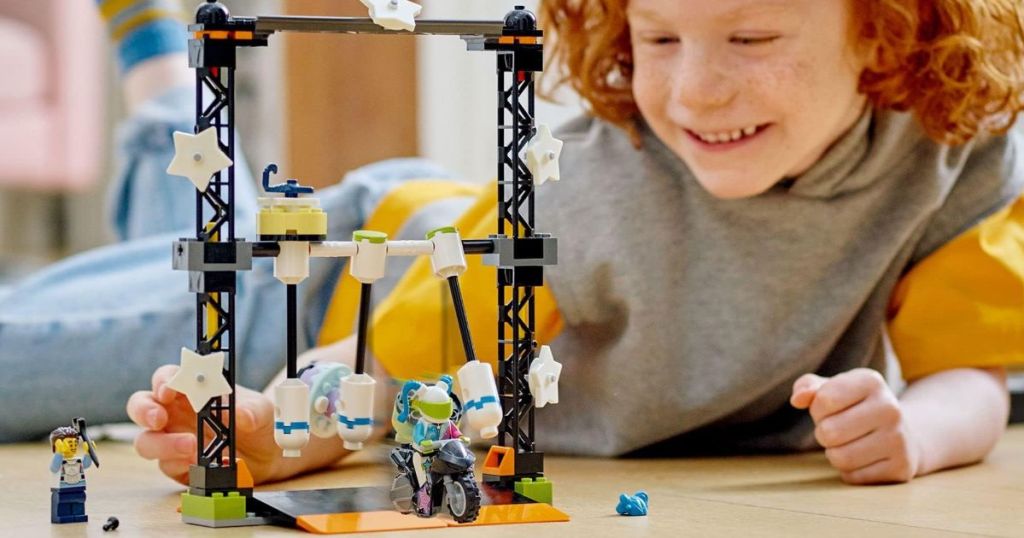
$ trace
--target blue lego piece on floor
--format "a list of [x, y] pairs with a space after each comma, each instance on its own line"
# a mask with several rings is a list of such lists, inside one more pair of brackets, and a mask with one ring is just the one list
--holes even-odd
[[646, 492], [642, 491], [638, 491], [635, 495], [631, 496], [622, 493], [619, 498], [619, 502], [616, 508], [617, 513], [624, 516], [646, 516], [648, 512], [648, 496]]

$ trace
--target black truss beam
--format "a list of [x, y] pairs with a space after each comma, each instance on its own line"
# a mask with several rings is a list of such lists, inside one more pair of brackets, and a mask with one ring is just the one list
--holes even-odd
[[[206, 494], [234, 489], [237, 481], [235, 431], [235, 395], [233, 390], [228, 396], [212, 398], [197, 414], [197, 466], [190, 473], [190, 489]], [[205, 65], [196, 67], [196, 133], [211, 128], [215, 131], [221, 150], [233, 161], [235, 157], [234, 130], [234, 70], [230, 67]], [[229, 290], [197, 293], [197, 332], [196, 351], [202, 354], [222, 352], [227, 355], [222, 372], [231, 387], [235, 388], [235, 308], [234, 285]], [[195, 239], [208, 243], [225, 243], [235, 241], [234, 218], [234, 179], [235, 169], [233, 165], [226, 170], [215, 173], [205, 192], [196, 192]], [[226, 271], [228, 280], [234, 282], [236, 272]]]

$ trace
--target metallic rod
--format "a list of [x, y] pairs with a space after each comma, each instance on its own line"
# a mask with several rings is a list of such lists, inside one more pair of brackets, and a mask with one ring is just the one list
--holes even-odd
[[465, 254], [490, 254], [495, 252], [495, 244], [493, 240], [486, 239], [488, 240], [462, 240], [463, 247]]
[[458, 276], [447, 277], [461, 336], [467, 363], [477, 360], [473, 346], [464, 304], [458, 281]]
[[291, 284], [286, 285], [287, 293], [287, 343], [286, 341], [287, 378], [297, 378], [297, 285]]
[[367, 331], [368, 321], [371, 314], [370, 309], [371, 289], [373, 284], [367, 283], [361, 283], [361, 290], [359, 310], [357, 340], [357, 349], [355, 370], [354, 374], [362, 374], [365, 370], [365, 358], [367, 342]]

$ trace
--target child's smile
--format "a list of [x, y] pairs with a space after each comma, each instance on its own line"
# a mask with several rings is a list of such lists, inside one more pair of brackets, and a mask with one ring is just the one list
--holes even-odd
[[683, 129], [690, 137], [693, 143], [700, 149], [704, 151], [727, 151], [747, 144], [762, 138], [762, 134], [771, 127], [771, 124], [750, 125], [744, 128], [706, 131], [697, 131], [683, 127]]

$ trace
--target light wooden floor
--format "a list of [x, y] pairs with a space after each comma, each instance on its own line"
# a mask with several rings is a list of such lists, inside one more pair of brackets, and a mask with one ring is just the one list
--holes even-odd
[[[1012, 428], [986, 463], [922, 478], [905, 485], [877, 487], [843, 486], [820, 453], [772, 457], [672, 460], [606, 460], [547, 458], [547, 473], [555, 483], [555, 503], [574, 519], [568, 523], [415, 531], [404, 535], [478, 536], [485, 530], [488, 537], [591, 536], [679, 535], [694, 536], [946, 536], [957, 533], [996, 536], [1024, 536], [1024, 427]], [[269, 527], [217, 530], [184, 525], [175, 512], [181, 487], [160, 476], [154, 463], [139, 459], [128, 445], [109, 443], [99, 445], [102, 468], [87, 470], [90, 522], [85, 525], [49, 525], [49, 447], [42, 444], [0, 446], [0, 536], [107, 536], [100, 527], [110, 514], [120, 518], [119, 536], [163, 536], [168, 535], [228, 537], [290, 534], [298, 537], [299, 531]], [[301, 478], [265, 489], [297, 489], [386, 484], [390, 468], [383, 464], [384, 450], [366, 451], [337, 470]], [[646, 489], [652, 498], [649, 517], [628, 518], [614, 515], [618, 493]]]

